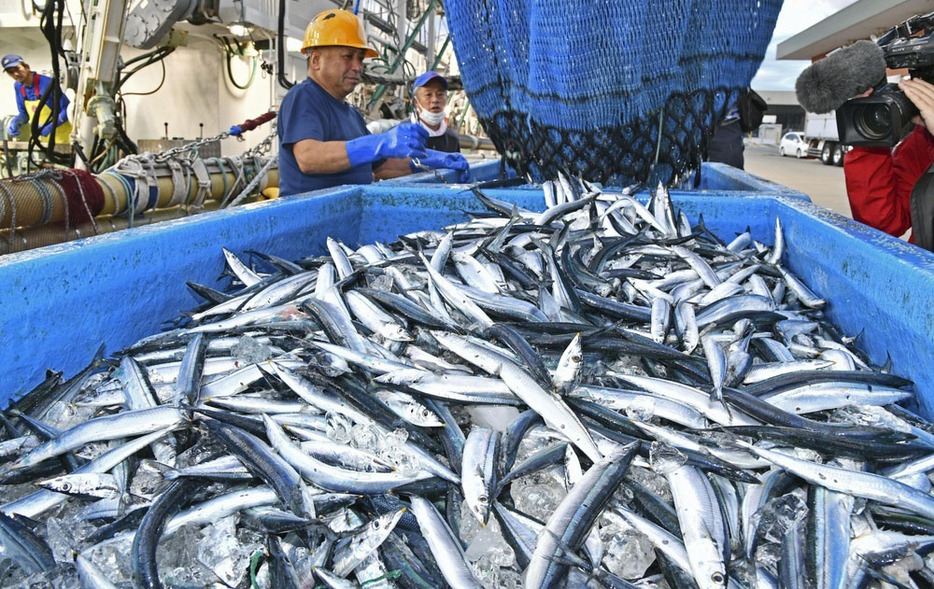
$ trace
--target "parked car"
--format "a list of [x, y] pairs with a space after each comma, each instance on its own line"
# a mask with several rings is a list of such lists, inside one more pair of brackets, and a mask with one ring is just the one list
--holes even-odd
[[779, 151], [781, 156], [789, 155], [793, 155], [798, 158], [802, 158], [807, 156], [808, 143], [801, 132], [789, 132], [784, 135], [780, 142]]

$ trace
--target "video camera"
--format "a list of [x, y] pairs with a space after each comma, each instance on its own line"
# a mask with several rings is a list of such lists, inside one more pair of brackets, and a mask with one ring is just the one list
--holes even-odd
[[[849, 100], [836, 111], [838, 130], [841, 143], [854, 146], [894, 146], [910, 132], [913, 126], [911, 119], [920, 112], [903, 92], [883, 78], [875, 87], [871, 95]], [[934, 12], [924, 15], [914, 16], [880, 36], [876, 42], [883, 51], [888, 69], [908, 69], [912, 77], [934, 83]]]

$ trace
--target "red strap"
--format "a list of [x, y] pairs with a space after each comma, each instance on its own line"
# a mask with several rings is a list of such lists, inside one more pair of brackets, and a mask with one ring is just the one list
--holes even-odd
[[[40, 96], [39, 87], [39, 75], [34, 73], [34, 93], [37, 100]], [[27, 97], [25, 85], [20, 84], [19, 88], [22, 96], [25, 101]]]

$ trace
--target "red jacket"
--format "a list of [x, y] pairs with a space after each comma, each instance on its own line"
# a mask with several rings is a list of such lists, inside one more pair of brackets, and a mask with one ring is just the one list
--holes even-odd
[[855, 147], [846, 154], [844, 161], [846, 187], [852, 213], [855, 220], [895, 236], [901, 236], [912, 226], [909, 205], [911, 192], [916, 182], [934, 162], [934, 137], [923, 126], [917, 126], [893, 151], [887, 148]]

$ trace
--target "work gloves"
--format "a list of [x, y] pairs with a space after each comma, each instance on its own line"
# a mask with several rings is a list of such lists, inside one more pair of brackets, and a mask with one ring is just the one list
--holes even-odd
[[9, 124], [7, 131], [10, 136], [18, 136], [20, 132], [20, 128], [22, 123], [19, 120], [14, 118]]
[[412, 166], [413, 172], [420, 171], [425, 167], [433, 169], [443, 168], [457, 171], [457, 178], [458, 182], [468, 182], [470, 178], [469, 165], [464, 156], [459, 153], [450, 153], [427, 149], [425, 157], [419, 158], [418, 166], [413, 162]]
[[356, 166], [369, 163], [387, 158], [425, 158], [425, 143], [428, 137], [427, 131], [421, 126], [414, 123], [402, 123], [383, 133], [363, 136], [346, 142], [346, 150], [351, 166]]
[[44, 126], [43, 126], [40, 132], [40, 136], [45, 137], [46, 137], [51, 133], [52, 129], [52, 124], [50, 123]]

